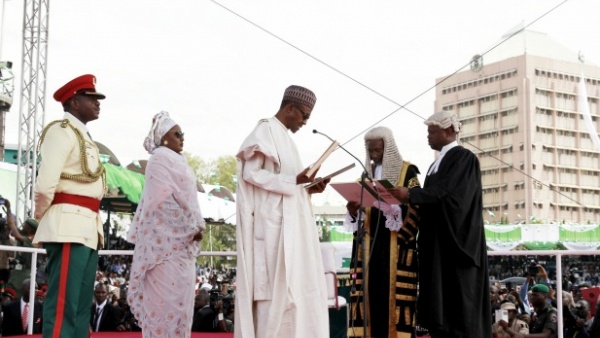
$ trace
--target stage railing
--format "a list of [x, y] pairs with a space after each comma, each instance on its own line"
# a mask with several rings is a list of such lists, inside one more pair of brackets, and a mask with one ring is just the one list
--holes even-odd
[[[12, 246], [0, 245], [0, 251], [32, 253], [31, 262], [31, 268], [30, 281], [34, 281], [34, 283], [30, 283], [30, 299], [35, 299], [35, 283], [37, 271], [37, 258], [38, 254], [46, 254], [46, 250], [39, 248], [32, 248], [16, 246]], [[129, 255], [129, 256], [133, 255], [133, 250], [99, 250], [99, 255], [105, 255], [109, 256], [116, 255], [124, 256]], [[200, 256], [235, 256], [237, 252], [225, 251], [203, 251]], [[33, 319], [34, 311], [29, 311], [27, 320], [28, 324], [27, 335], [33, 335]]]
[[[487, 256], [555, 256], [556, 266], [556, 286], [557, 316], [562, 319], [562, 256], [578, 256], [582, 255], [593, 256], [600, 256], [600, 250], [581, 251], [545, 250], [532, 250], [530, 251], [489, 251]], [[36, 281], [35, 277], [37, 272], [37, 254], [47, 254], [45, 249], [0, 245], [0, 251], [6, 251], [32, 253], [30, 281]], [[203, 251], [200, 256], [236, 256], [238, 252], [232, 251]], [[99, 250], [99, 255], [106, 255], [110, 256], [115, 255], [133, 255], [133, 250]], [[28, 311], [28, 335], [32, 335], [33, 321], [33, 311]], [[563, 338], [563, 321], [558, 319], [558, 338]], [[33, 299], [35, 294], [35, 283], [30, 283], [30, 299]], [[590, 304], [590, 306], [596, 306], [596, 304]]]

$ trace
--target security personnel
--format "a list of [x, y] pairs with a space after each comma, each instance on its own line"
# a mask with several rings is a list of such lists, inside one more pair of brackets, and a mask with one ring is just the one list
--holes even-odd
[[557, 336], [557, 312], [546, 299], [550, 290], [549, 287], [543, 284], [536, 284], [531, 289], [532, 293], [530, 299], [532, 304], [535, 309], [535, 314], [530, 327], [530, 334], [542, 334], [544, 335], [535, 335], [535, 337], [545, 337], [549, 338]]
[[105, 192], [105, 171], [99, 159], [99, 150], [88, 132], [86, 124], [98, 118], [100, 110], [100, 100], [106, 97], [95, 90], [96, 78], [88, 74], [76, 78], [66, 84], [54, 93], [54, 99], [62, 104], [65, 112], [64, 119], [52, 122], [45, 127], [40, 137], [38, 148], [41, 159], [35, 190], [35, 219], [40, 222], [33, 243], [42, 243], [48, 254], [48, 288], [44, 305], [43, 338], [74, 338], [87, 337], [89, 333], [90, 311], [98, 258], [98, 249], [104, 242], [102, 224], [98, 212], [101, 200]]

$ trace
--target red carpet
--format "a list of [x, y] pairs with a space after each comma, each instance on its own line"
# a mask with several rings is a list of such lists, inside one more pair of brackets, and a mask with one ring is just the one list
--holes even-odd
[[[142, 338], [141, 332], [98, 332], [93, 334], [91, 338], [114, 338], [112, 337], [121, 338]], [[233, 333], [197, 333], [193, 332], [190, 338], [233, 338]], [[23, 337], [28, 337], [41, 338], [41, 335], [34, 335], [30, 336], [20, 336]], [[429, 338], [429, 336], [421, 336], [418, 338]]]
[[[142, 336], [141, 332], [94, 332], [91, 337], [94, 338], [141, 338]], [[192, 332], [191, 338], [233, 338], [233, 333], [200, 333]], [[20, 336], [23, 337], [28, 337], [41, 338], [41, 335], [34, 335], [30, 336]]]

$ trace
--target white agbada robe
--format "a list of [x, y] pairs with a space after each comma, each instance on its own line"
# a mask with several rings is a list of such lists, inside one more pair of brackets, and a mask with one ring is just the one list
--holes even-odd
[[252, 338], [309, 337], [314, 338], [329, 337], [329, 327], [326, 285], [317, 230], [309, 195], [303, 187], [296, 184], [296, 177], [304, 168], [299, 158], [297, 149], [286, 128], [276, 117], [261, 120], [254, 130], [243, 143], [237, 155], [238, 186], [237, 191], [237, 265], [235, 328], [235, 337]]

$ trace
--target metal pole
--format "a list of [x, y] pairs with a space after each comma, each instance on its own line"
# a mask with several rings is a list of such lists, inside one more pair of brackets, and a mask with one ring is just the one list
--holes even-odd
[[[209, 243], [211, 254], [213, 250], [212, 243], [212, 224], [209, 224]], [[210, 263], [211, 271], [214, 271], [213, 258], [212, 254], [210, 257]]]
[[32, 336], [33, 331], [35, 304], [35, 296], [37, 268], [37, 257], [38, 253], [33, 251], [32, 255], [31, 268], [30, 274], [29, 301], [28, 299], [29, 309], [27, 319], [27, 334]]

